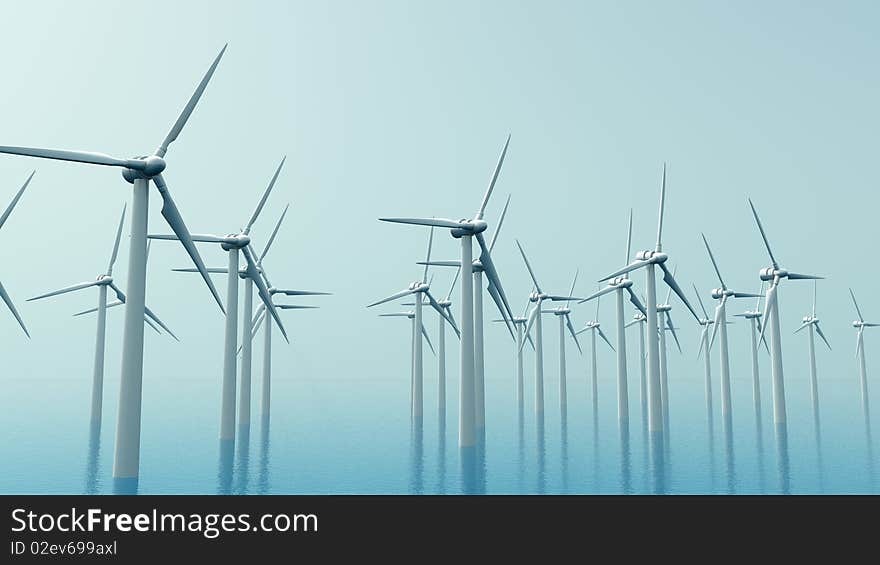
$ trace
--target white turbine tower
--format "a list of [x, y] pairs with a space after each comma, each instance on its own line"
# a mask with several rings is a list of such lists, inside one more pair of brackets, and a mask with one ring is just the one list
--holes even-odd
[[[541, 318], [543, 300], [568, 302], [572, 300], [578, 300], [582, 299], [570, 296], [551, 295], [544, 292], [538, 282], [531, 266], [519, 241], [515, 240], [534, 285], [529, 301], [535, 304], [529, 315], [525, 334], [530, 335], [533, 324], [535, 328], [535, 371], [536, 375], [535, 382], [535, 413], [543, 416], [544, 408], [543, 363], [543, 346], [542, 325]], [[524, 343], [520, 342], [519, 348], [522, 349]]]
[[769, 347], [762, 333], [761, 318], [763, 314], [760, 309], [760, 298], [763, 291], [763, 281], [754, 310], [743, 312], [745, 313], [735, 314], [736, 317], [742, 317], [748, 319], [750, 324], [752, 362], [753, 390], [753, 400], [755, 407], [756, 414], [760, 418], [761, 402], [758, 356], [759, 340], [759, 335], [761, 335], [761, 342], [769, 353]]
[[204, 91], [226, 49], [224, 45], [166, 137], [152, 155], [121, 159], [99, 153], [23, 147], [0, 146], [0, 153], [13, 154], [122, 168], [123, 179], [133, 185], [133, 197], [127, 289], [129, 293], [126, 308], [123, 336], [122, 364], [113, 475], [117, 492], [131, 492], [137, 489], [139, 470], [143, 359], [143, 323], [146, 281], [146, 256], [149, 183], [153, 181], [163, 200], [162, 215], [178, 237], [198, 269], [220, 308], [224, 310], [222, 302], [210, 279], [195, 245], [172, 197], [162, 174], [166, 167], [165, 156], [170, 144], [178, 138]]
[[[581, 303], [597, 298], [605, 294], [616, 291], [617, 317], [617, 380], [618, 402], [618, 417], [620, 421], [628, 421], [629, 416], [625, 329], [627, 325], [624, 320], [624, 292], [628, 293], [628, 299], [643, 315], [647, 312], [632, 288], [633, 282], [625, 275], [611, 280], [608, 285], [584, 300]], [[632, 219], [632, 210], [630, 210], [626, 254], [625, 261], [629, 260], [631, 253]], [[644, 365], [642, 361], [642, 376], [644, 379]]]
[[705, 235], [701, 234], [705, 246], [721, 287], [713, 289], [711, 293], [712, 297], [719, 301], [715, 314], [712, 337], [709, 344], [710, 349], [714, 343], [716, 335], [720, 336], [719, 346], [720, 354], [719, 358], [722, 394], [722, 418], [726, 419], [732, 417], [730, 370], [727, 327], [726, 304], [729, 298], [761, 298], [758, 294], [738, 292], [731, 289], [725, 284], [714, 256]]
[[[545, 312], [554, 314], [559, 321], [560, 385], [559, 393], [560, 413], [565, 415], [567, 411], [567, 386], [566, 363], [565, 345], [566, 335], [566, 328], [574, 341], [580, 354], [582, 350], [580, 345], [573, 325], [570, 318], [571, 311], [570, 304], [568, 300], [564, 306], [558, 307]], [[579, 273], [576, 271], [569, 295], [573, 294]]]
[[646, 269], [646, 315], [648, 326], [647, 330], [649, 382], [648, 390], [649, 396], [649, 432], [662, 432], [664, 428], [663, 407], [662, 401], [659, 338], [664, 333], [658, 331], [655, 267], [659, 267], [663, 272], [663, 280], [677, 295], [698, 321], [699, 317], [691, 306], [666, 264], [669, 256], [662, 251], [661, 241], [666, 189], [666, 167], [664, 163], [661, 187], [656, 249], [637, 253], [634, 261], [622, 269], [604, 278], [600, 282], [610, 280], [643, 267]]
[[589, 330], [591, 333], [591, 387], [593, 403], [594, 408], [597, 404], [598, 384], [597, 367], [597, 358], [596, 337], [597, 333], [607, 344], [614, 352], [614, 347], [601, 329], [599, 319], [599, 310], [601, 299], [597, 298], [595, 318], [587, 323], [584, 328], [576, 332], [578, 335]]
[[697, 356], [698, 360], [705, 350], [704, 361], [704, 385], [707, 416], [711, 427], [713, 413], [711, 369], [711, 363], [709, 355], [710, 350], [709, 331], [714, 322], [708, 315], [696, 285], [694, 283], [693, 288], [704, 316], [697, 321], [702, 327], [700, 339], [700, 344]]
[[[251, 245], [250, 232], [273, 188], [284, 163], [283, 158], [243, 230], [224, 236], [205, 234], [191, 234], [191, 240], [198, 242], [218, 244], [228, 254], [227, 279], [227, 306], [224, 339], [223, 374], [222, 379], [220, 441], [230, 441], [235, 439], [236, 409], [236, 378], [237, 374], [236, 359], [238, 326], [239, 254], [243, 255], [245, 262], [244, 269], [247, 274], [246, 290], [250, 288], [251, 281], [257, 286], [258, 294], [287, 341], [287, 334], [279, 315], [273, 303], [269, 289], [261, 275], [256, 255]], [[147, 238], [162, 240], [178, 240], [178, 235], [150, 234]], [[251, 314], [245, 304], [246, 321], [250, 319]]]
[[[430, 292], [430, 285], [427, 278], [429, 266], [425, 264], [422, 279], [411, 283], [408, 288], [366, 306], [372, 307], [410, 295], [415, 295], [414, 308], [414, 323], [416, 328], [422, 327], [422, 305], [423, 297], [427, 299], [432, 307], [453, 326], [453, 322], [448, 318], [447, 314]], [[421, 422], [423, 415], [423, 365], [422, 332], [415, 332], [413, 342], [413, 385], [412, 408], [411, 414], [414, 421]], [[432, 228], [430, 232], [428, 245], [426, 263], [430, 262], [434, 229]]]
[[[33, 171], [13, 198], [11, 202], [0, 217], [0, 229], [11, 214], [14, 208], [26, 189], [34, 175], [36, 171]], [[27, 337], [31, 337], [20, 315], [14, 305], [9, 295], [0, 282], [0, 296], [10, 310]]]
[[[100, 426], [102, 416], [104, 364], [106, 325], [106, 313], [108, 306], [120, 305], [125, 303], [126, 297], [122, 290], [115, 284], [112, 273], [118, 252], [125, 215], [125, 208], [123, 208], [116, 233], [114, 244], [109, 263], [106, 272], [97, 276], [95, 280], [83, 282], [27, 299], [33, 301], [93, 287], [98, 287], [98, 307], [74, 314], [81, 315], [97, 311], [97, 323], [93, 375], [91, 409], [91, 425]], [[150, 320], [158, 324], [175, 339], [179, 341], [173, 333], [149, 308], [145, 306], [144, 320], [155, 329]], [[108, 305], [107, 300], [108, 288], [112, 289], [117, 297], [116, 301]]]
[[809, 354], [811, 389], [811, 396], [814, 416], [818, 418], [819, 405], [818, 404], [818, 389], [817, 370], [815, 352], [815, 339], [814, 334], [817, 333], [821, 339], [825, 342], [826, 346], [831, 350], [830, 344], [819, 325], [819, 320], [816, 314], [816, 288], [817, 284], [815, 280], [814, 282], [812, 309], [811, 313], [803, 318], [802, 325], [793, 333], [797, 333], [806, 328], [808, 329], [809, 337]]
[[475, 404], [475, 381], [473, 295], [472, 267], [473, 263], [472, 241], [475, 237], [481, 249], [480, 260], [484, 272], [505, 306], [505, 320], [513, 317], [483, 234], [489, 226], [483, 216], [498, 177], [510, 140], [508, 136], [496, 166], [490, 178], [489, 185], [477, 212], [472, 219], [455, 220], [431, 218], [380, 218], [381, 221], [448, 228], [453, 238], [460, 239], [462, 252], [461, 263], [463, 270], [461, 278], [461, 335], [459, 415], [459, 447], [476, 447]]
[[774, 423], [779, 426], [787, 423], [786, 412], [782, 356], [780, 322], [778, 310], [778, 288], [780, 281], [784, 278], [791, 280], [816, 279], [823, 278], [817, 276], [794, 273], [780, 267], [773, 254], [766, 234], [751, 199], [749, 199], [749, 204], [771, 261], [771, 266], [760, 271], [759, 276], [761, 280], [770, 282], [765, 297], [765, 322], [761, 330], [759, 341], [763, 339], [764, 332], [770, 327], [770, 340], [772, 375], [772, 389], [774, 412]]
[[423, 324], [420, 325], [420, 332], [416, 328], [416, 315], [414, 310], [409, 311], [378, 314], [381, 317], [407, 317], [411, 322], [411, 335], [410, 339], [411, 359], [410, 366], [411, 370], [410, 395], [411, 418], [412, 416], [412, 410], [415, 406], [414, 402], [416, 377], [415, 372], [415, 349], [416, 340], [423, 337], [431, 349], [432, 353], [436, 354], [433, 346]]
[[[479, 257], [472, 262], [473, 282], [473, 288], [477, 290], [474, 294], [474, 334], [475, 394], [475, 425], [478, 430], [485, 428], [485, 382], [483, 305], [481, 287], [482, 289], [484, 268]], [[487, 283], [487, 290], [498, 308], [509, 330], [513, 336], [502, 299], [490, 279]], [[496, 228], [489, 243], [489, 254], [493, 250], [505, 218], [510, 201], [510, 194], [506, 201]], [[442, 261], [420, 262], [420, 264], [428, 264], [432, 266], [453, 267], [461, 268], [461, 261], [455, 260], [453, 261]]]
[[863, 336], [864, 329], [868, 327], [878, 327], [880, 324], [876, 323], [870, 323], [865, 321], [857, 303], [852, 289], [850, 288], [850, 294], [858, 316], [857, 320], [853, 321], [852, 325], [857, 329], [857, 346], [856, 355], [858, 359], [859, 366], [860, 384], [863, 407], [864, 412], [867, 419], [868, 395], [867, 374], [866, 370], [865, 351]]

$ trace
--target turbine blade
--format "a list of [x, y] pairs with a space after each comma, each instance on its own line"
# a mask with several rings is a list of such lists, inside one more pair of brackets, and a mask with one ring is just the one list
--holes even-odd
[[511, 137], [509, 133], [497, 163], [490, 178], [489, 185], [484, 196], [477, 214], [476, 219], [482, 219], [489, 199], [490, 198], [500, 172], [509, 144]]
[[286, 160], [286, 155], [281, 161], [271, 179], [269, 184], [262, 195], [243, 232], [245, 234], [249, 234], [252, 227], [262, 210], [275, 184], [283, 166]]
[[662, 250], [662, 245], [661, 240], [663, 221], [665, 204], [666, 182], [666, 164], [664, 161], [663, 167], [661, 189], [659, 212], [657, 236], [656, 250], [658, 251]]
[[[447, 295], [444, 301], [449, 301], [453, 291], [461, 272], [461, 263], [459, 260], [458, 265], [458, 268], [455, 275]], [[451, 310], [450, 313], [451, 316]]]
[[578, 304], [581, 304], [609, 293], [617, 289], [617, 287], [612, 285], [607, 285], [609, 286], [604, 287], [598, 291], [587, 297], [579, 301]]
[[393, 313], [386, 313], [380, 314], [377, 316], [382, 317], [410, 317], [412, 314], [408, 312], [397, 312]]
[[700, 359], [704, 346], [705, 342], [705, 338], [708, 331], [708, 324], [703, 326], [703, 329], [700, 336], [700, 343], [698, 351], [697, 359]]
[[712, 252], [705, 235], [701, 233], [702, 238], [707, 251], [713, 266], [722, 288], [725, 289], [727, 288], [720, 273], [717, 263]]
[[695, 284], [693, 282], [692, 284], [693, 288], [696, 296], [697, 296], [699, 304], [704, 315], [704, 319], [709, 319], [709, 317], [697, 288]]
[[675, 341], [680, 354], [682, 353], [681, 345], [679, 340], [673, 323], [672, 322], [670, 312], [667, 312], [665, 318], [666, 318], [667, 326]]
[[805, 280], [803, 279], [811, 280], [822, 279], [825, 277], [820, 276], [805, 274], [788, 272], [787, 277], [790, 280]]
[[440, 306], [440, 305], [429, 291], [426, 291], [425, 294], [428, 299], [430, 305], [446, 322], [450, 324], [450, 325], [460, 338], [460, 333], [454, 322], [448, 317], [444, 308]]
[[596, 328], [600, 336], [607, 344], [613, 351], [616, 351], [614, 347], [608, 339], [607, 337], [601, 329], [601, 327]]
[[426, 342], [434, 355], [436, 355], [436, 353], [430, 339], [424, 326], [424, 324], [421, 324], [421, 330]]
[[441, 227], [453, 229], [456, 228], [466, 228], [468, 224], [458, 221], [445, 219], [431, 218], [379, 218], [379, 221], [394, 223], [398, 223], [416, 225]]
[[629, 220], [629, 224], [627, 242], [627, 246], [625, 262], [630, 261], [631, 255], [632, 230], [633, 218], [633, 211], [630, 207]]
[[857, 347], [855, 356], [858, 357], [863, 347], [863, 327], [858, 329], [860, 330], [857, 333]]
[[176, 140], [184, 127], [203, 93], [228, 45], [224, 45], [199, 84], [187, 104], [182, 111], [177, 120], [155, 153], [158, 157], [164, 157], [170, 144]]
[[367, 308], [372, 307], [404, 297], [414, 293], [415, 291], [411, 289], [406, 289], [368, 305]]
[[28, 338], [30, 338], [29, 333], [20, 315], [14, 305], [9, 295], [1, 283], [0, 284], [0, 296], [14, 316], [22, 329]]
[[145, 306], [145, 316], [146, 316], [157, 324], [163, 329], [177, 341], [180, 341], [174, 333], [150, 310], [150, 308]]
[[529, 316], [526, 328], [526, 335], [530, 334], [532, 327], [541, 310], [541, 300], [539, 299], [536, 303], [534, 307]]
[[514, 316], [511, 309], [489, 250], [482, 233], [477, 233], [476, 237], [481, 249], [480, 261], [484, 271], [488, 277], [490, 282], [494, 285], [497, 292], [501, 299], [507, 317], [512, 320]]
[[775, 304], [776, 292], [776, 284], [771, 284], [768, 288], [765, 299], [765, 303], [764, 314], [765, 318], [758, 341], [763, 341], [765, 332], [770, 321], [771, 311], [771, 307]]
[[767, 250], [772, 263], [774, 268], [778, 268], [778, 264], [774, 256], [770, 247], [768, 239], [765, 232], [762, 224], [751, 199], [749, 197], [748, 201], [752, 212]]
[[540, 294], [542, 293], [540, 286], [537, 281], [534, 272], [519, 241], [520, 240], [515, 240], [531, 278], [535, 287], [536, 291]]
[[825, 343], [827, 347], [828, 347], [830, 351], [832, 349], [829, 342], [819, 326], [818, 321], [815, 325], [816, 330], [819, 335]]
[[580, 353], [583, 354], [583, 352], [578, 339], [569, 315], [570, 314], [565, 314], [565, 321], [570, 334], [572, 337]]
[[266, 245], [261, 254], [259, 255], [258, 264], [262, 264], [264, 258], [273, 244], [280, 227], [284, 219], [289, 208], [289, 204], [287, 204], [284, 209], [276, 224]]
[[[227, 274], [229, 269], [225, 268], [207, 268], [206, 271], [210, 274]], [[197, 273], [201, 272], [196, 268], [173, 268], [172, 271], [174, 272]]]
[[599, 280], [598, 282], [604, 282], [616, 278], [620, 276], [638, 269], [647, 265], [650, 261], [640, 260], [635, 260], [623, 268]]
[[709, 350], [713, 345], [721, 324], [722, 303], [718, 303], [720, 304], [716, 308], [715, 315], [713, 323], [713, 329], [711, 337], [709, 344]]
[[276, 308], [284, 310], [303, 309], [319, 309], [319, 306], [305, 305], [279, 304], [275, 304]]
[[564, 301], [568, 302], [572, 301], [576, 301], [581, 302], [583, 299], [579, 297], [568, 296], [562, 295], [563, 296], [557, 295], [546, 295], [545, 299], [553, 301]]
[[796, 334], [798, 333], [810, 325], [810, 322], [804, 322], [792, 333]]
[[[499, 294], [495, 285], [490, 282], [487, 285], [487, 290], [500, 312], [503, 320], [512, 338], [515, 338], [511, 324], [511, 318], [509, 318], [505, 312], [503, 300]], [[481, 288], [476, 291], [481, 292]]]
[[117, 230], [113, 249], [107, 271], [107, 276], [112, 275], [112, 271], [117, 258], [122, 232], [126, 211], [127, 204], [125, 204], [121, 215]]
[[25, 147], [5, 146], [0, 146], [0, 153], [10, 154], [67, 161], [109, 166], [114, 166], [126, 168], [143, 169], [144, 165], [142, 161], [138, 160], [130, 160], [118, 159], [102, 153]]
[[249, 247], [245, 247], [241, 250], [245, 259], [247, 272], [248, 276], [253, 282], [257, 288], [259, 295], [267, 310], [274, 320], [286, 342], [289, 343], [289, 339], [280, 317], [272, 301], [270, 293], [263, 279], [260, 275], [253, 253]]
[[325, 296], [332, 295], [331, 293], [314, 291], [295, 290], [285, 289], [275, 289], [273, 288], [270, 292], [270, 294], [283, 294], [289, 296]]
[[849, 288], [849, 292], [859, 318], [859, 321], [864, 322], [864, 319], [862, 314], [860, 310], [853, 292], [852, 288]]
[[161, 332], [157, 326], [145, 315], [144, 318], [144, 322], [158, 334], [161, 335]]
[[34, 176], [35, 172], [34, 170], [28, 177], [5, 210], [0, 218], [0, 227], [2, 227], [8, 218]]
[[630, 286], [626, 289], [628, 292], [630, 301], [642, 314], [646, 316], [647, 314], [645, 307], [639, 299], [636, 294]]
[[734, 292], [733, 295], [734, 298], [760, 298], [761, 296], [760, 294], [750, 293]]
[[[579, 269], [576, 269], [576, 272], [570, 289], [569, 296], [573, 296], [574, 290], [577, 280], [579, 273]], [[569, 308], [571, 300], [569, 300], [566, 304], [566, 308]]]
[[510, 201], [511, 195], [508, 195], [506, 202], [501, 214], [499, 222], [493, 233], [489, 246], [490, 253], [494, 248], [494, 246], [503, 224]]
[[225, 315], [225, 308], [215, 287], [207, 272], [206, 268], [172, 197], [162, 175], [156, 175], [153, 180], [163, 199], [162, 215], [176, 235], [196, 266], [221, 310]]
[[433, 240], [434, 228], [435, 227], [431, 227], [429, 234], [429, 240], [427, 249], [427, 253], [425, 262], [422, 282], [427, 284], [427, 278], [430, 260]]
[[429, 266], [452, 267], [461, 267], [461, 260], [448, 260], [438, 261], [419, 261], [415, 264]]
[[699, 321], [699, 317], [696, 313], [684, 294], [684, 293], [675, 280], [672, 272], [670, 272], [665, 263], [660, 263], [660, 266], [664, 273], [663, 279], [666, 283], [676, 294], [686, 306], [696, 320]]
[[43, 294], [27, 299], [27, 301], [33, 301], [70, 292], [90, 287], [99, 285], [101, 281], [95, 280], [75, 284], [64, 288]]

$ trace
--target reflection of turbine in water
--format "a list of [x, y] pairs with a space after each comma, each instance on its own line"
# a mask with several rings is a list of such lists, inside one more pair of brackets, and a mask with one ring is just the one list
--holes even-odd
[[444, 409], [438, 415], [438, 479], [437, 490], [439, 494], [446, 494], [446, 414]]
[[100, 448], [100, 439], [101, 423], [92, 421], [94, 422], [90, 422], [89, 431], [88, 453], [86, 466], [85, 481], [85, 494], [96, 494], [100, 491], [99, 470]]
[[566, 495], [569, 491], [569, 466], [568, 423], [567, 412], [563, 412], [561, 415], [561, 426], [560, 430], [561, 434], [560, 443], [561, 466], [562, 484], [562, 492]]
[[261, 428], [261, 444], [259, 464], [258, 483], [258, 488], [257, 490], [259, 494], [267, 494], [269, 491], [270, 475], [269, 477], [270, 457], [270, 427], [268, 419], [264, 419]]
[[236, 447], [237, 454], [235, 466], [237, 479], [234, 490], [239, 494], [248, 494], [249, 484], [250, 430], [250, 425], [239, 427], [239, 435]]
[[652, 485], [651, 486], [653, 494], [665, 494], [667, 490], [666, 477], [665, 443], [662, 430], [650, 432], [649, 443], [650, 460], [649, 461], [649, 474], [651, 478]]
[[621, 477], [621, 490], [623, 494], [632, 494], [631, 468], [632, 466], [631, 459], [630, 442], [629, 425], [628, 420], [619, 420], [620, 445]]
[[736, 491], [736, 486], [737, 482], [736, 477], [734, 452], [733, 435], [732, 427], [729, 422], [730, 416], [723, 418], [725, 425], [723, 426], [725, 449], [726, 474], [727, 482], [727, 494], [734, 494]]
[[410, 494], [422, 494], [424, 490], [424, 456], [423, 433], [423, 426], [421, 421], [413, 421], [411, 428], [410, 465]]
[[546, 440], [544, 416], [543, 412], [536, 415], [536, 439], [537, 461], [536, 492], [543, 495], [546, 491]]
[[777, 458], [777, 467], [779, 486], [779, 492], [783, 494], [790, 494], [790, 465], [788, 444], [787, 425], [783, 423], [775, 425]]
[[235, 439], [220, 439], [219, 444], [218, 475], [217, 474], [218, 482], [217, 493], [223, 495], [233, 494], [233, 476], [235, 452]]

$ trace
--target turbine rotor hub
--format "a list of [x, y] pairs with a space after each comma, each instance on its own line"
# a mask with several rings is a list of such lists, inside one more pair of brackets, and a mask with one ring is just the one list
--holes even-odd
[[247, 247], [251, 240], [249, 236], [242, 234], [229, 234], [221, 244], [221, 248], [226, 251], [229, 251], [235, 249], [241, 249]]

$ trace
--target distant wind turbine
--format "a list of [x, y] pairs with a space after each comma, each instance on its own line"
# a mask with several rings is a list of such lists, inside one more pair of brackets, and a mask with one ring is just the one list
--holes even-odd
[[759, 341], [758, 343], [759, 334], [761, 337], [761, 342], [765, 347], [769, 354], [769, 347], [762, 333], [760, 320], [763, 315], [760, 308], [760, 300], [764, 283], [762, 282], [757, 301], [754, 310], [743, 312], [745, 313], [735, 314], [736, 317], [742, 317], [747, 319], [750, 323], [751, 346], [752, 356], [753, 396], [753, 400], [758, 417], [760, 417], [761, 399], [758, 356]]
[[[13, 198], [11, 202], [0, 217], [0, 229], [8, 218], [34, 176], [35, 172], [34, 170], [28, 177], [22, 186]], [[13, 303], [9, 295], [0, 282], [0, 296], [7, 306], [28, 338], [30, 337], [29, 333], [21, 317]]]
[[602, 330], [599, 320], [599, 309], [602, 298], [597, 298], [595, 318], [587, 323], [585, 327], [577, 332], [578, 335], [587, 331], [591, 332], [591, 385], [593, 405], [597, 405], [598, 384], [597, 367], [597, 359], [596, 336], [598, 334], [612, 350], [616, 350]]
[[864, 342], [863, 337], [864, 329], [870, 327], [878, 327], [880, 324], [866, 322], [860, 310], [853, 292], [850, 287], [850, 294], [858, 316], [858, 319], [852, 322], [853, 327], [857, 328], [857, 345], [856, 356], [858, 357], [861, 391], [863, 408], [867, 415], [868, 397], [868, 392]]
[[[97, 322], [92, 389], [91, 414], [91, 421], [93, 425], [100, 425], [102, 417], [104, 361], [106, 327], [107, 295], [108, 288], [112, 289], [118, 298], [113, 305], [120, 305], [125, 303], [126, 297], [123, 291], [115, 284], [112, 274], [114, 265], [117, 258], [125, 215], [124, 206], [119, 222], [109, 263], [106, 272], [97, 276], [95, 280], [80, 283], [46, 293], [27, 300], [34, 301], [92, 287], [99, 287], [98, 304], [96, 308], [81, 312], [75, 315], [97, 312]], [[145, 306], [144, 320], [151, 325], [150, 320], [158, 324], [177, 341], [177, 337], [171, 331], [149, 308]]]
[[811, 313], [803, 318], [802, 325], [793, 333], [797, 333], [806, 328], [808, 329], [809, 341], [809, 360], [810, 364], [811, 396], [812, 400], [814, 417], [818, 418], [818, 388], [817, 371], [815, 351], [815, 342], [814, 333], [817, 333], [829, 349], [831, 349], [830, 344], [819, 325], [819, 320], [816, 314], [816, 288], [817, 284], [814, 279], [813, 298]]
[[659, 339], [666, 333], [658, 331], [655, 267], [659, 267], [664, 272], [663, 280], [676, 294], [687, 307], [696, 320], [700, 318], [691, 306], [667, 265], [668, 255], [662, 251], [661, 241], [666, 189], [666, 167], [664, 163], [661, 188], [657, 236], [657, 240], [654, 250], [648, 250], [636, 254], [635, 260], [625, 267], [605, 277], [600, 282], [610, 280], [641, 268], [646, 268], [646, 303], [648, 330], [647, 329], [649, 382], [649, 432], [662, 432], [664, 428], [664, 417], [661, 386], [660, 349]]
[[[534, 305], [529, 316], [525, 333], [530, 335], [532, 326], [536, 329], [534, 337], [536, 353], [535, 358], [535, 410], [537, 414], [543, 414], [544, 410], [543, 358], [543, 346], [542, 325], [541, 318], [543, 300], [568, 302], [572, 300], [583, 300], [579, 298], [570, 296], [552, 295], [544, 292], [538, 282], [531, 266], [519, 241], [515, 240], [535, 288], [528, 298]], [[520, 343], [520, 350], [524, 343]]]
[[380, 218], [381, 221], [448, 228], [453, 238], [460, 239], [462, 248], [461, 263], [463, 270], [461, 278], [461, 336], [459, 414], [459, 447], [472, 447], [476, 445], [476, 437], [474, 325], [473, 307], [474, 303], [472, 273], [473, 258], [472, 251], [472, 241], [475, 237], [481, 249], [480, 260], [484, 271], [504, 305], [505, 320], [513, 317], [483, 234], [489, 226], [484, 219], [485, 210], [501, 169], [510, 139], [509, 134], [490, 179], [489, 184], [476, 215], [471, 219], [456, 220], [432, 218]]
[[[567, 409], [567, 391], [566, 358], [565, 352], [566, 330], [570, 334], [581, 355], [582, 351], [573, 325], [570, 318], [571, 311], [570, 304], [568, 300], [565, 305], [546, 311], [555, 315], [559, 321], [559, 337], [560, 357], [559, 361], [560, 367], [560, 388], [559, 392], [560, 412], [565, 415]], [[569, 295], [572, 295], [578, 278], [578, 273], [576, 271]]]
[[751, 199], [748, 199], [750, 207], [771, 261], [771, 266], [761, 270], [759, 276], [761, 280], [770, 283], [766, 292], [764, 312], [765, 318], [759, 340], [761, 341], [766, 330], [770, 326], [770, 340], [772, 375], [772, 391], [774, 406], [774, 421], [776, 425], [787, 424], [786, 413], [780, 323], [777, 294], [779, 284], [782, 279], [796, 280], [809, 279], [818, 279], [822, 277], [791, 272], [780, 267], [773, 254], [766, 234]]

